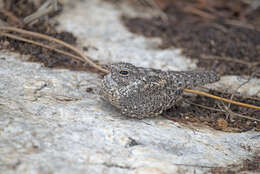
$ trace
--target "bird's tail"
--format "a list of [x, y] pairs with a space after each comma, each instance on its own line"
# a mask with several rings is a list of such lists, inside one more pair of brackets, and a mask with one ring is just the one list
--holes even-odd
[[216, 82], [220, 80], [220, 78], [218, 74], [212, 71], [207, 71], [204, 70], [200, 71], [192, 71], [190, 74], [191, 77], [188, 78], [190, 79], [191, 83], [186, 84], [188, 88], [189, 87], [193, 87], [203, 85], [210, 83], [212, 83]]
[[[215, 72], [211, 71], [200, 70], [198, 71], [188, 71], [174, 72], [174, 75], [176, 79], [178, 79], [177, 83], [179, 84], [179, 87], [186, 88], [194, 87], [216, 82], [220, 80], [220, 78]], [[177, 82], [174, 79], [175, 83]], [[175, 85], [177, 85], [176, 83]]]

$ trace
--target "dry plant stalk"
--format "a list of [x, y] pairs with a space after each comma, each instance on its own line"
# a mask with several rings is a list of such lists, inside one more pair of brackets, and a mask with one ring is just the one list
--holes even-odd
[[[73, 46], [67, 43], [55, 38], [42, 34], [25, 30], [12, 27], [0, 27], [0, 31], [2, 31], [0, 34], [4, 34], [8, 37], [5, 32], [15, 32], [26, 35], [30, 36], [47, 40], [51, 42], [53, 42], [61, 45], [73, 51], [79, 55], [80, 57], [81, 55], [81, 59], [78, 59], [84, 61], [91, 65], [93, 67], [101, 71], [101, 72], [108, 73], [108, 71], [100, 66], [96, 64], [83, 54], [83, 53]], [[39, 46], [43, 44], [37, 44]], [[52, 48], [50, 49], [54, 50], [56, 49]], [[74, 58], [76, 57], [71, 57]], [[13, 38], [14, 40], [14, 37]]]
[[249, 108], [260, 110], [260, 107], [258, 106], [248, 104], [239, 102], [232, 100], [216, 96], [205, 92], [199, 91], [188, 89], [184, 89], [185, 92], [196, 94], [201, 95], [212, 98], [218, 100], [233, 104]]

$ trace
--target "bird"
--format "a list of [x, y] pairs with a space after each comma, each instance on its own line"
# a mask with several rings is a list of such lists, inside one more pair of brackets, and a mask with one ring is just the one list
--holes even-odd
[[214, 72], [205, 70], [183, 71], [163, 71], [158, 69], [138, 67], [130, 63], [120, 62], [104, 66], [109, 72], [104, 78], [101, 83], [101, 87], [99, 93], [102, 99], [106, 100], [120, 110], [122, 114], [128, 117], [140, 119], [160, 115], [163, 111], [168, 109], [175, 105], [176, 101], [181, 97], [185, 88], [190, 88], [218, 81], [221, 78]]

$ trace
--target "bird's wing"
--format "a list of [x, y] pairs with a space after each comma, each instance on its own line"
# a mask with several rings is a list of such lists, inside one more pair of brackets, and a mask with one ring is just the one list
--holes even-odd
[[121, 98], [120, 104], [122, 109], [122, 113], [127, 115], [131, 117], [143, 118], [146, 117], [151, 117], [151, 115], [158, 115], [164, 110], [172, 106], [177, 98], [177, 93], [179, 92], [167, 87], [167, 80], [163, 79], [158, 76], [147, 76], [145, 80], [134, 90], [127, 94], [127, 96]]

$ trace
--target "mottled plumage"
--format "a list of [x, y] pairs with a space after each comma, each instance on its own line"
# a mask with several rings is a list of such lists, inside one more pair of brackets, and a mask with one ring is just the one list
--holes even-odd
[[164, 71], [153, 69], [137, 67], [129, 63], [115, 63], [106, 67], [111, 72], [105, 76], [102, 83], [100, 94], [104, 99], [108, 101], [113, 105], [121, 110], [122, 114], [127, 116], [141, 119], [142, 118], [155, 116], [162, 113], [165, 110], [173, 106], [178, 98], [182, 95], [184, 88], [189, 88], [194, 87], [198, 85], [202, 85], [215, 82], [219, 80], [219, 78], [217, 74], [211, 71]]

